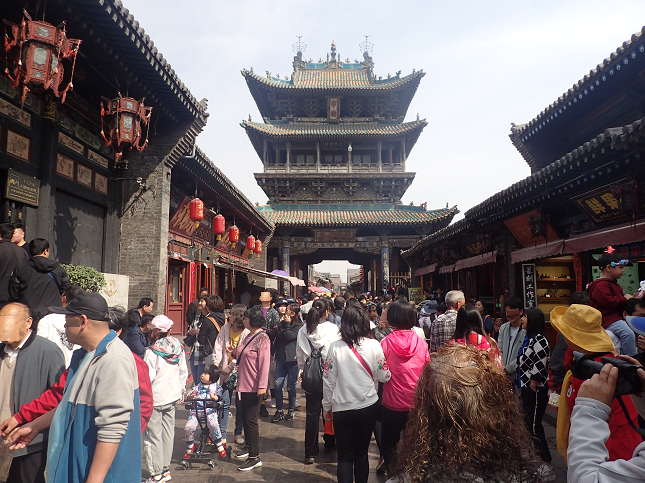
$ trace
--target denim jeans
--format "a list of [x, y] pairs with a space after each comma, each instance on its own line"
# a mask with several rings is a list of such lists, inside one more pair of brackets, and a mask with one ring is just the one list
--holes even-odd
[[222, 404], [218, 412], [219, 426], [221, 433], [221, 438], [225, 440], [227, 439], [227, 431], [229, 416], [231, 401], [231, 392], [224, 388], [222, 396]]
[[202, 372], [203, 372], [205, 365], [206, 364], [194, 365], [193, 361], [194, 359], [194, 355], [191, 355], [189, 360], [189, 364], [193, 379], [195, 385], [199, 384]]
[[621, 353], [633, 357], [637, 353], [636, 348], [636, 341], [634, 333], [624, 320], [620, 319], [606, 327], [606, 329], [612, 332], [616, 337], [620, 339], [622, 348], [621, 349]]
[[275, 390], [276, 406], [276, 410], [283, 410], [283, 388], [286, 377], [287, 381], [287, 387], [289, 399], [289, 410], [295, 410], [296, 394], [296, 385], [299, 372], [299, 368], [296, 361], [290, 362], [286, 362], [276, 361], [276, 386]]

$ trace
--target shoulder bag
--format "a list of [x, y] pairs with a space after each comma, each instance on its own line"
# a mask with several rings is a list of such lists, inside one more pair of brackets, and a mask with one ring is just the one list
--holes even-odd
[[358, 352], [354, 346], [346, 342], [346, 343], [351, 350], [365, 369], [372, 379], [374, 379], [373, 373], [367, 364], [362, 357]]

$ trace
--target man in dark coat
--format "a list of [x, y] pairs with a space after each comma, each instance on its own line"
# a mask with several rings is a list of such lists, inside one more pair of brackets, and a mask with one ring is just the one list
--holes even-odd
[[14, 230], [13, 224], [4, 223], [0, 225], [0, 308], [7, 304], [11, 299], [9, 289], [11, 275], [15, 268], [29, 260], [29, 257], [25, 250], [19, 247], [11, 241], [13, 236]]
[[10, 283], [10, 291], [11, 299], [24, 304], [29, 307], [36, 322], [48, 313], [47, 306], [61, 306], [61, 296], [71, 285], [69, 276], [59, 262], [50, 259], [49, 244], [47, 240], [42, 238], [35, 238], [29, 244], [31, 259], [14, 269]]

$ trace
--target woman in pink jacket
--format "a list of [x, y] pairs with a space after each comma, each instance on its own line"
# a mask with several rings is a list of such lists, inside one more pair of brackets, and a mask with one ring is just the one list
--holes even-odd
[[390, 475], [393, 463], [395, 447], [399, 440], [401, 431], [405, 428], [409, 411], [414, 408], [414, 399], [416, 383], [425, 364], [429, 359], [428, 345], [411, 329], [417, 324], [417, 313], [413, 306], [405, 301], [397, 301], [389, 306], [387, 313], [388, 324], [395, 330], [380, 342], [391, 373], [391, 379], [384, 384], [383, 394], [381, 450], [385, 463], [386, 470]]

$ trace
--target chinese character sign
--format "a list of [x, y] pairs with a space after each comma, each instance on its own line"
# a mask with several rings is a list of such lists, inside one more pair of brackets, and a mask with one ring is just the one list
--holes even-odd
[[381, 262], [382, 280], [383, 288], [387, 288], [389, 284], [389, 251], [387, 247], [381, 247]]
[[525, 308], [537, 308], [536, 283], [535, 264], [522, 264], [522, 270], [523, 286], [524, 304]]

